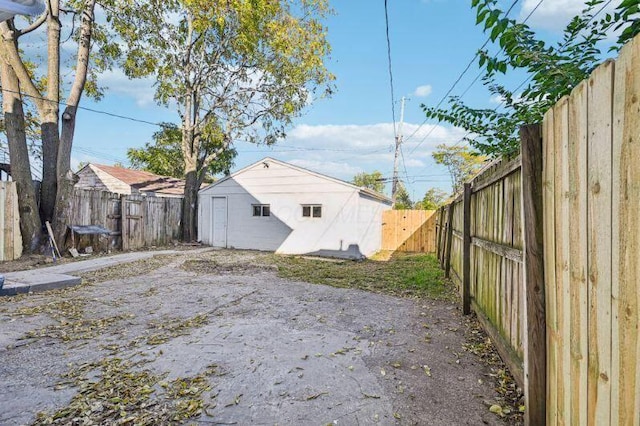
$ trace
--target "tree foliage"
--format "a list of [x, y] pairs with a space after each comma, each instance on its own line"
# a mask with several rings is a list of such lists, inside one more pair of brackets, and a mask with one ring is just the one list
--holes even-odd
[[408, 192], [402, 182], [398, 182], [398, 187], [396, 195], [396, 201], [393, 208], [397, 210], [412, 209], [414, 208], [414, 204], [410, 197]]
[[379, 171], [375, 171], [371, 173], [362, 172], [355, 175], [353, 179], [353, 183], [358, 186], [367, 188], [380, 193], [384, 191], [385, 186], [382, 173]]
[[[500, 47], [500, 53], [492, 55], [486, 50], [479, 51], [479, 65], [481, 69], [483, 83], [493, 95], [502, 100], [502, 108], [488, 109], [469, 106], [459, 97], [450, 97], [448, 108], [437, 108], [421, 105], [427, 117], [450, 123], [468, 131], [467, 141], [482, 153], [493, 156], [513, 156], [518, 152], [520, 144], [517, 132], [522, 125], [540, 122], [545, 112], [563, 96], [569, 94], [574, 87], [588, 76], [601, 61], [611, 33], [616, 30], [621, 32], [612, 49], [616, 49], [640, 31], [640, 25], [637, 19], [638, 10], [638, 0], [623, 0], [614, 13], [596, 16], [605, 5], [605, 0], [589, 0], [581, 14], [573, 18], [564, 30], [561, 40], [555, 43], [547, 43], [540, 39], [529, 26], [507, 17], [505, 13], [497, 7], [497, 0], [471, 0], [476, 12], [476, 24], [482, 26], [492, 42]], [[499, 76], [516, 70], [524, 71], [530, 78], [519, 93], [520, 88], [511, 89], [500, 83]]]
[[426, 210], [436, 210], [442, 206], [448, 195], [446, 192], [438, 188], [431, 188], [426, 191], [425, 195], [421, 201], [417, 203], [416, 207]]
[[[143, 148], [128, 148], [127, 155], [133, 168], [148, 171], [159, 175], [175, 177], [181, 179], [185, 178], [184, 167], [185, 162], [181, 145], [182, 139], [182, 130], [174, 124], [164, 122], [162, 129], [153, 134], [153, 141], [145, 143]], [[229, 148], [208, 165], [204, 178], [204, 182], [212, 182], [215, 175], [222, 173], [228, 173], [233, 166], [233, 161], [238, 152], [233, 148]], [[210, 146], [203, 146], [203, 155], [218, 149], [214, 141], [207, 141]]]
[[285, 135], [285, 130], [307, 105], [310, 96], [329, 93], [332, 77], [323, 64], [329, 52], [326, 31], [320, 20], [329, 12], [327, 0], [148, 0], [141, 4], [130, 0], [121, 0], [121, 10], [125, 20], [115, 20], [115, 26], [124, 40], [130, 47], [125, 63], [125, 71], [129, 77], [155, 76], [157, 83], [156, 99], [160, 104], [177, 108], [181, 121], [181, 144], [186, 182], [182, 226], [184, 240], [195, 239], [197, 190], [211, 164], [228, 150], [234, 140], [271, 144]]
[[462, 188], [462, 184], [478, 172], [486, 160], [485, 156], [479, 155], [471, 151], [469, 147], [465, 146], [453, 146], [441, 144], [437, 148], [432, 154], [436, 163], [443, 165], [447, 168], [449, 172], [454, 193], [458, 191]]

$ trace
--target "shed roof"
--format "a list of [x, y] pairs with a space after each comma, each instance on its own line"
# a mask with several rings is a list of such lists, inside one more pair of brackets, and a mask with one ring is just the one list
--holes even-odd
[[170, 195], [183, 195], [186, 181], [172, 177], [157, 175], [150, 172], [139, 170], [135, 170], [114, 166], [110, 166], [92, 163], [90, 165], [108, 174], [141, 192], [151, 192]]
[[343, 180], [326, 175], [298, 166], [279, 160], [270, 157], [266, 157], [243, 168], [222, 179], [219, 180], [201, 189], [200, 192], [204, 191], [241, 174], [259, 164], [271, 162], [296, 170], [306, 173], [344, 185], [359, 191], [360, 194], [364, 195], [386, 204], [392, 204], [392, 200], [386, 196], [370, 189], [358, 186]]

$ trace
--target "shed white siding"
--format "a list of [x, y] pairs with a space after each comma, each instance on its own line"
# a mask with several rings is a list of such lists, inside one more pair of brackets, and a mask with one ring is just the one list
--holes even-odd
[[[199, 201], [199, 240], [206, 244], [214, 245], [212, 201], [214, 197], [226, 197], [227, 204], [226, 248], [266, 250], [289, 254], [339, 254], [358, 249], [359, 253], [368, 256], [379, 250], [381, 243], [381, 225], [382, 211], [390, 208], [389, 204], [362, 193], [354, 186], [273, 160], [267, 159], [201, 191]], [[321, 218], [303, 217], [303, 205], [322, 205], [322, 214]], [[253, 205], [270, 205], [270, 216], [253, 216]]]

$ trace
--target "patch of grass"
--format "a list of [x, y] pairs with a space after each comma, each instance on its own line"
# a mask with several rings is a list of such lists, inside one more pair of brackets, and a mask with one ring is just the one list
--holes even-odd
[[412, 254], [400, 253], [393, 256], [386, 262], [367, 260], [360, 262], [349, 261], [333, 262], [296, 257], [289, 257], [275, 256], [275, 262], [278, 267], [278, 272], [281, 277], [318, 284], [323, 284], [341, 288], [352, 288], [405, 297], [448, 299], [452, 294], [444, 278], [436, 258], [429, 254]]

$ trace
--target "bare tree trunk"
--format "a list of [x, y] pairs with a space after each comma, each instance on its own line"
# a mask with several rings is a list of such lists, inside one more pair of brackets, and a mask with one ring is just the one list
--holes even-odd
[[186, 172], [185, 177], [186, 181], [182, 209], [181, 225], [182, 231], [182, 238], [184, 242], [193, 242], [197, 240], [197, 199], [199, 187], [198, 184], [197, 171], [194, 169]]
[[57, 174], [56, 179], [57, 187], [55, 203], [54, 231], [58, 241], [62, 244], [68, 226], [71, 225], [73, 189], [77, 179], [71, 168], [70, 160], [75, 128], [77, 108], [83, 93], [88, 72], [90, 48], [94, 17], [94, 11], [96, 0], [86, 0], [82, 18], [80, 37], [78, 45], [78, 55], [75, 78], [67, 102], [67, 106], [62, 116], [62, 125], [61, 136], [57, 152], [56, 163]]
[[20, 227], [23, 244], [23, 252], [28, 253], [34, 253], [39, 248], [41, 240], [41, 224], [38, 212], [35, 189], [32, 178], [29, 156], [26, 139], [25, 124], [25, 119], [22, 100], [19, 94], [20, 86], [17, 78], [12, 68], [3, 61], [0, 61], [3, 110], [10, 156], [11, 172], [12, 179], [16, 183], [20, 216]]
[[57, 159], [57, 168], [58, 174], [56, 178], [57, 186], [53, 225], [56, 240], [59, 244], [63, 244], [68, 225], [71, 225], [73, 192], [74, 186], [77, 181], [77, 177], [72, 171], [70, 165], [70, 158], [76, 119], [76, 107], [68, 106], [63, 114], [62, 127], [62, 136], [60, 142]]
[[41, 128], [43, 163], [43, 171], [41, 191], [40, 212], [43, 221], [53, 221], [57, 189], [57, 162], [59, 143], [59, 111], [60, 89], [60, 39], [61, 25], [59, 19], [59, 0], [48, 1], [49, 13], [47, 20], [47, 92], [44, 110], [40, 112], [42, 119]]
[[40, 214], [42, 221], [52, 221], [54, 214], [57, 186], [57, 177], [56, 160], [58, 151], [59, 141], [58, 123], [57, 116], [58, 112], [56, 108], [55, 112], [48, 114], [41, 126], [41, 132], [43, 163], [42, 180], [40, 200]]

